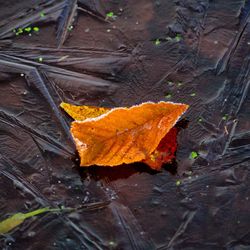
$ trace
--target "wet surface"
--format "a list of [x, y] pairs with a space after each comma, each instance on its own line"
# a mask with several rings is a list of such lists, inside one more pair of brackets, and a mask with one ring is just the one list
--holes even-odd
[[[248, 0], [211, 1], [207, 0], [148, 1], [116, 1], [81, 0], [63, 1], [1, 1], [0, 6], [0, 213], [1, 220], [14, 213], [31, 211], [40, 207], [80, 207], [87, 204], [93, 204], [91, 208], [68, 214], [45, 214], [28, 220], [10, 234], [0, 237], [0, 249], [171, 249], [200, 250], [220, 249], [241, 250], [250, 249], [249, 215], [250, 111], [249, 85], [250, 81], [249, 60], [250, 44], [250, 4]], [[143, 165], [137, 164], [117, 169], [79, 169], [74, 146], [69, 133], [70, 118], [58, 108], [61, 101], [81, 105], [94, 105], [110, 107], [129, 106], [143, 102], [166, 100], [188, 103], [191, 107], [184, 117], [189, 120], [188, 127], [179, 132], [176, 166], [169, 167], [158, 173], [153, 172]], [[195, 160], [189, 157], [192, 150], [200, 155]], [[177, 167], [177, 174], [171, 174], [169, 170]], [[106, 18], [108, 12], [114, 12], [113, 16]], [[17, 30], [32, 27], [31, 31]]]

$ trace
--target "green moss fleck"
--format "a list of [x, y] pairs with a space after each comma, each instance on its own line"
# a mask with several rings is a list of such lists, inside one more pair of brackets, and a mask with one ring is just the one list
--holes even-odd
[[32, 28], [30, 27], [26, 27], [24, 30], [27, 32], [31, 32]]
[[182, 39], [181, 35], [179, 34], [178, 33], [175, 37], [175, 41], [178, 42], [180, 42]]
[[196, 151], [192, 151], [190, 154], [189, 158], [192, 159], [196, 159], [198, 157], [198, 153]]
[[169, 99], [173, 96], [169, 93], [164, 96], [166, 97], [164, 98]]
[[106, 14], [107, 15], [105, 16], [110, 18], [114, 17], [114, 13], [113, 12], [109, 12]]
[[176, 181], [176, 186], [180, 186], [181, 185], [181, 181], [179, 180]]
[[106, 13], [106, 19], [112, 19], [114, 20], [118, 17], [114, 14], [114, 12], [111, 11], [111, 12]]
[[40, 28], [39, 30], [39, 27], [33, 27], [33, 31], [38, 32], [39, 32]]
[[227, 114], [225, 114], [222, 118], [222, 120], [226, 121], [227, 120], [228, 120], [229, 115]]
[[155, 45], [157, 46], [161, 44], [161, 41], [158, 39], [157, 38], [154, 42]]
[[16, 31], [16, 35], [22, 34], [24, 32], [22, 28], [18, 28], [17, 33]]

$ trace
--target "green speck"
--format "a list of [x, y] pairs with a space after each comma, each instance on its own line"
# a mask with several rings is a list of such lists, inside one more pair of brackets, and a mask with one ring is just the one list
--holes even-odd
[[196, 93], [191, 93], [190, 96], [192, 97], [196, 96]]
[[41, 18], [45, 17], [45, 13], [43, 12], [41, 12], [40, 15], [40, 17], [43, 17]]
[[72, 26], [74, 25], [70, 25], [68, 28], [69, 31], [72, 31], [74, 27]]
[[190, 154], [189, 158], [192, 159], [196, 159], [198, 157], [198, 153], [194, 151], [193, 150]]
[[180, 42], [182, 39], [181, 35], [179, 34], [178, 33], [175, 37], [175, 41], [178, 42]]
[[18, 28], [15, 34], [18, 35], [23, 33], [24, 32], [22, 28]]
[[33, 31], [38, 32], [39, 32], [40, 28], [39, 30], [39, 27], [33, 27]]
[[108, 12], [106, 15], [106, 19], [110, 19], [110, 18], [114, 20], [115, 20], [117, 16], [113, 13], [115, 12], [110, 11], [112, 12]]
[[165, 98], [169, 99], [173, 96], [169, 93], [165, 95]]
[[16, 33], [16, 29], [11, 30], [14, 32], [12, 33]]
[[106, 15], [106, 17], [113, 18], [114, 17], [114, 13], [112, 12], [108, 12]]
[[173, 39], [172, 38], [168, 36], [169, 37], [166, 37], [167, 42], [168, 41], [172, 41]]
[[228, 118], [228, 114], [225, 114], [222, 118], [222, 120], [226, 121]]
[[174, 85], [174, 82], [170, 81], [166, 82], [169, 83], [167, 84], [171, 86]]
[[42, 62], [43, 60], [42, 56], [41, 58], [40, 56], [38, 59], [39, 62]]
[[176, 186], [180, 186], [181, 185], [181, 181], [179, 180], [176, 181]]
[[199, 117], [198, 122], [202, 122], [203, 120], [204, 119], [200, 118]]
[[179, 87], [183, 85], [183, 83], [182, 82], [178, 82], [177, 85]]
[[156, 39], [154, 43], [156, 46], [160, 45], [161, 41], [158, 39]]
[[27, 32], [31, 32], [32, 28], [30, 27], [26, 27], [24, 30]]

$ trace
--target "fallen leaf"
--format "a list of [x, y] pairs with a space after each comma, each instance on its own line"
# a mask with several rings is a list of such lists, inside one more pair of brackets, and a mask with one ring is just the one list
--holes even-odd
[[6, 219], [0, 222], [0, 234], [5, 234], [12, 230], [16, 227], [23, 223], [26, 219], [43, 213], [48, 212], [56, 212], [63, 211], [60, 209], [42, 208], [40, 209], [38, 209], [31, 212], [25, 213], [17, 213]]
[[111, 202], [107, 201], [99, 201], [101, 202], [96, 202], [83, 204], [75, 208], [61, 206], [61, 208], [51, 208], [47, 207], [38, 209], [27, 213], [17, 213], [0, 222], [0, 235], [8, 233], [15, 228], [23, 223], [26, 219], [45, 213], [50, 212], [50, 213], [67, 212], [73, 212], [79, 210], [88, 211], [99, 210], [102, 208], [104, 208]]
[[[147, 102], [140, 105], [133, 106], [130, 108], [117, 108], [111, 109], [82, 106], [72, 108], [71, 104], [61, 105], [66, 112], [78, 121], [73, 122], [71, 128], [71, 132], [81, 159], [80, 166], [89, 166], [93, 165], [106, 166], [116, 166], [124, 163], [128, 164], [130, 163], [143, 161], [149, 165], [152, 169], [159, 169], [162, 163], [169, 162], [173, 157], [172, 151], [169, 152], [169, 147], [165, 148], [162, 146], [166, 142], [163, 139], [188, 107], [188, 105], [182, 104], [177, 104], [169, 102], [161, 102], [157, 103]], [[166, 137], [168, 141], [172, 137]], [[173, 145], [173, 150], [177, 148]], [[163, 140], [163, 144], [159, 143]]]

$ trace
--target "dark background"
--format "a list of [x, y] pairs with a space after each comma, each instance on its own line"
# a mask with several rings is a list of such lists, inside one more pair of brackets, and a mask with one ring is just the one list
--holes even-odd
[[[32, 1], [0, 0], [0, 220], [17, 212], [27, 212], [42, 207], [81, 207], [85, 208], [72, 213], [46, 214], [28, 220], [8, 235], [0, 236], [0, 249], [61, 249], [126, 249], [221, 250], [250, 250], [249, 196], [250, 130], [249, 88], [250, 80], [250, 4], [248, 0], [156, 0], [129, 0], [125, 1], [111, 0]], [[169, 166], [157, 174], [140, 164], [111, 169], [96, 168], [80, 169], [75, 148], [69, 133], [71, 119], [58, 107], [61, 101], [82, 105], [91, 105], [111, 107], [129, 106], [143, 102], [161, 100], [187, 103], [191, 106], [185, 116], [188, 126], [179, 133], [176, 165]], [[15, 34], [20, 27], [40, 27], [37, 32]], [[188, 158], [192, 151], [198, 152], [199, 156], [196, 160]], [[113, 12], [118, 17], [106, 19], [106, 13]], [[174, 175], [167, 170], [177, 168]]]

